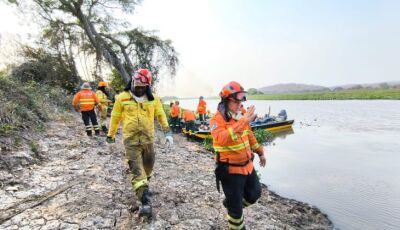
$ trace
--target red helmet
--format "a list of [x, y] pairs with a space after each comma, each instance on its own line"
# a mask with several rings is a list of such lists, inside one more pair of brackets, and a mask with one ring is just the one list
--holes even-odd
[[232, 81], [223, 87], [219, 95], [223, 98], [232, 98], [238, 101], [246, 101], [245, 93], [247, 93], [244, 89], [238, 82]]
[[139, 81], [144, 84], [151, 85], [152, 81], [152, 77], [150, 71], [147, 69], [137, 69], [139, 70], [135, 71], [132, 77], [133, 80], [138, 81]]

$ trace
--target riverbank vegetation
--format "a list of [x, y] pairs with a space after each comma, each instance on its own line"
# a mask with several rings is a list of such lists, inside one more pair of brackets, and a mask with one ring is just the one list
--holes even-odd
[[372, 100], [377, 99], [396, 100], [400, 100], [400, 88], [392, 88], [388, 89], [354, 89], [335, 91], [309, 92], [304, 93], [286, 94], [265, 94], [249, 95], [248, 98], [250, 100], [357, 100]]

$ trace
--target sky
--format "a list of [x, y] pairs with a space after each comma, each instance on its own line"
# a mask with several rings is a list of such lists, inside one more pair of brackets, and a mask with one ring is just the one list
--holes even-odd
[[[264, 0], [201, 0], [144, 0], [129, 20], [133, 26], [139, 26], [149, 30], [158, 30], [157, 34], [164, 39], [171, 39], [179, 55], [180, 63], [177, 74], [173, 80], [164, 75], [157, 90], [161, 96], [174, 95], [182, 97], [212, 96], [217, 95], [222, 86], [233, 80], [240, 82], [246, 88], [255, 88], [282, 83], [299, 83], [331, 86], [354, 83], [369, 83], [400, 80], [400, 1], [336, 0], [309, 0], [305, 1], [293, 0], [272, 1]], [[0, 32], [16, 29], [12, 22], [2, 19], [0, 23]], [[3, 19], [9, 10], [1, 4], [0, 15]]]

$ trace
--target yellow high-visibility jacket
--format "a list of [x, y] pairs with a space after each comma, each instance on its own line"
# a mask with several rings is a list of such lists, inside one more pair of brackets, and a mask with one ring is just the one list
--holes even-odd
[[100, 104], [103, 109], [103, 110], [107, 108], [110, 101], [108, 99], [106, 94], [100, 90], [98, 90], [97, 89], [96, 94], [100, 101]]
[[169, 130], [168, 122], [160, 100], [157, 96], [154, 95], [154, 100], [141, 103], [135, 101], [130, 92], [124, 91], [117, 96], [111, 115], [110, 125], [109, 128], [108, 135], [114, 138], [120, 122], [122, 119], [122, 132], [124, 141], [129, 140], [130, 143], [136, 145], [153, 143], [154, 137], [154, 119], [156, 118], [165, 132]]

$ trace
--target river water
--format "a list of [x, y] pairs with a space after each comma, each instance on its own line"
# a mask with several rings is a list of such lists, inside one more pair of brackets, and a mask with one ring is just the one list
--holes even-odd
[[[336, 228], [345, 229], [400, 229], [400, 101], [376, 101], [351, 100], [347, 101], [247, 101], [244, 106], [255, 105], [257, 114], [266, 114], [270, 105], [272, 114], [276, 114], [282, 109], [286, 109], [289, 119], [296, 119], [292, 131], [278, 135], [271, 145], [265, 146], [266, 155], [268, 163], [266, 168], [259, 169], [264, 184], [268, 185], [270, 189], [285, 197], [291, 198], [309, 203], [318, 207], [330, 217]], [[195, 109], [198, 100], [181, 100], [181, 107]], [[207, 100], [210, 111], [215, 112], [218, 100]]]

